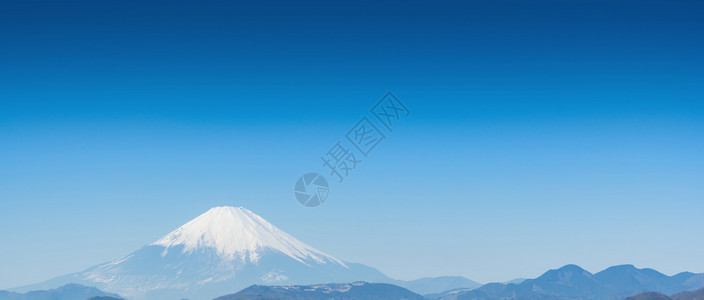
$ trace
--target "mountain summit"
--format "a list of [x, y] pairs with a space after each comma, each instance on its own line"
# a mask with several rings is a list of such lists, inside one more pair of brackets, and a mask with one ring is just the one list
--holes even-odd
[[14, 291], [25, 291], [52, 288], [69, 283], [76, 283], [92, 286], [133, 299], [209, 299], [238, 291], [253, 284], [268, 285], [309, 284], [322, 282], [387, 281], [392, 280], [375, 269], [359, 264], [345, 263], [302, 242], [281, 230], [254, 213], [242, 207], [214, 207], [163, 237], [119, 259], [89, 268], [84, 271], [55, 278], [40, 284], [19, 288]]
[[153, 243], [151, 245], [161, 246], [165, 247], [163, 254], [164, 257], [170, 249], [179, 248], [188, 253], [206, 248], [215, 249], [218, 255], [225, 259], [256, 263], [264, 253], [273, 251], [282, 253], [300, 262], [333, 263], [346, 267], [344, 263], [328, 255], [309, 246], [284, 232], [254, 213], [242, 207], [231, 207], [226, 206], [213, 208]]

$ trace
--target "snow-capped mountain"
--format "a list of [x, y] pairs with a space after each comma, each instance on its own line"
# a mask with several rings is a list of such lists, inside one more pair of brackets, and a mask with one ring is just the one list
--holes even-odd
[[226, 207], [215, 207], [160, 239], [150, 245], [164, 246], [163, 257], [167, 254], [170, 249], [176, 249], [183, 252], [191, 253], [200, 249], [215, 249], [218, 256], [226, 260], [243, 263], [249, 262], [256, 263], [266, 251], [280, 252], [302, 263], [332, 263], [348, 268], [344, 263], [332, 257], [305, 244], [279, 229], [259, 216], [244, 208]]
[[253, 284], [308, 284], [324, 282], [350, 282], [359, 280], [376, 281], [389, 281], [390, 279], [376, 269], [359, 264], [343, 262], [296, 239], [247, 209], [231, 207], [215, 207], [163, 237], [128, 255], [110, 262], [92, 267], [84, 271], [59, 277], [40, 284], [20, 288], [15, 291], [24, 291], [57, 287], [67, 283], [76, 283], [95, 286], [102, 290], [119, 294], [130, 299], [209, 299], [238, 291]]

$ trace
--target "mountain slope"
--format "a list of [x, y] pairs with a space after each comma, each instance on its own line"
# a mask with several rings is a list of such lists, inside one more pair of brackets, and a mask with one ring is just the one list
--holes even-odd
[[671, 297], [674, 300], [704, 300], [704, 288], [694, 291], [687, 291], [681, 292], [676, 294]]
[[656, 292], [644, 292], [646, 293], [642, 293], [629, 297], [625, 298], [625, 300], [671, 300], [673, 299], [664, 294]]
[[630, 297], [626, 298], [626, 300], [704, 300], [704, 288], [696, 291], [687, 291], [681, 292], [669, 297], [661, 293], [655, 292], [647, 292], [643, 293]]
[[350, 284], [322, 284], [303, 286], [259, 286], [255, 285], [247, 288], [237, 293], [216, 298], [215, 300], [291, 300], [297, 299], [316, 300], [326, 300], [330, 299], [343, 300], [423, 300], [423, 297], [408, 290], [395, 285], [382, 283], [355, 282]]
[[21, 288], [16, 290], [31, 290], [53, 287], [72, 282], [96, 286], [103, 290], [114, 292], [132, 299], [207, 299], [233, 292], [254, 284], [308, 284], [322, 282], [350, 282], [359, 280], [376, 281], [391, 281], [385, 275], [373, 268], [359, 264], [345, 263], [307, 245], [284, 232], [252, 212], [240, 207], [217, 207], [211, 209], [165, 236], [122, 258], [90, 268], [81, 272], [56, 278], [40, 284]]
[[691, 273], [681, 273], [671, 277], [663, 274], [655, 270], [646, 268], [642, 269], [638, 269], [632, 265], [621, 265], [611, 267], [595, 274], [594, 277], [605, 286], [609, 293], [619, 298], [624, 298], [641, 292], [650, 291], [656, 291], [665, 294], [672, 294], [683, 290], [683, 284], [690, 278], [695, 275]]

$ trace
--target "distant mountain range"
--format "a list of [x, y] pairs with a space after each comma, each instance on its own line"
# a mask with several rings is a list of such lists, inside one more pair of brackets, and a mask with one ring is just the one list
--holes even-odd
[[[347, 300], [380, 299], [421, 299], [454, 300], [519, 300], [523, 299], [548, 300], [622, 300], [626, 298], [630, 300], [704, 300], [704, 289], [692, 292], [688, 291], [703, 285], [701, 281], [704, 275], [685, 272], [672, 276], [668, 276], [651, 269], [638, 269], [631, 265], [614, 266], [597, 273], [593, 274], [575, 265], [568, 265], [555, 270], [550, 270], [536, 279], [516, 280], [520, 283], [490, 283], [474, 289], [458, 289], [439, 294], [426, 294], [422, 296], [411, 291], [394, 285], [359, 282], [350, 284], [324, 284], [301, 286], [252, 286], [237, 293], [217, 298], [217, 300], [320, 299], [343, 299]], [[670, 297], [661, 293], [678, 293]], [[651, 292], [637, 294], [646, 291]]]
[[672, 276], [668, 276], [651, 269], [639, 269], [631, 265], [623, 265], [611, 267], [595, 274], [589, 272], [575, 265], [568, 265], [558, 269], [549, 271], [537, 278], [525, 280], [518, 284], [489, 283], [477, 289], [452, 291], [441, 295], [436, 295], [438, 299], [447, 300], [462, 300], [523, 299], [585, 299], [618, 300], [643, 292], [652, 291], [670, 294], [704, 287], [704, 274], [697, 274], [685, 272]]
[[471, 289], [480, 287], [481, 284], [460, 276], [443, 276], [439, 277], [430, 277], [407, 281], [396, 280], [386, 281], [383, 283], [391, 283], [407, 289], [419, 294], [423, 295], [436, 293], [440, 293], [451, 290], [460, 289]]
[[95, 300], [117, 300], [121, 299], [119, 295], [104, 292], [94, 287], [90, 287], [77, 284], [68, 284], [55, 289], [33, 291], [25, 293], [20, 293], [5, 291], [0, 291], [0, 300], [84, 300], [88, 299]]
[[[191, 299], [195, 300], [210, 299], [242, 290], [264, 291], [268, 294], [284, 291], [291, 293], [298, 291], [290, 286], [314, 285], [324, 294], [334, 292], [346, 297], [349, 291], [374, 291], [404, 296], [406, 289], [418, 295], [446, 300], [463, 299], [586, 299], [620, 300], [642, 292], [652, 291], [668, 295], [704, 287], [704, 275], [684, 272], [671, 277], [650, 269], [638, 269], [631, 265], [617, 266], [592, 274], [575, 265], [568, 265], [556, 270], [550, 270], [538, 278], [482, 285], [461, 276], [447, 276], [406, 281], [392, 279], [372, 267], [339, 260], [296, 239], [247, 209], [240, 207], [215, 207], [152, 243], [119, 259], [92, 267], [80, 272], [61, 276], [39, 284], [17, 288], [10, 292], [0, 292], [0, 299], [65, 299], [61, 298], [26, 298], [28, 294], [38, 295], [76, 288], [72, 283], [89, 286], [115, 294], [94, 294], [75, 299], [83, 300], [89, 297], [124, 297], [131, 300]], [[318, 283], [343, 283], [349, 290], [343, 293], [336, 286]], [[345, 283], [358, 281], [382, 283], [386, 285]], [[60, 288], [55, 290], [19, 294], [30, 291]]]
[[327, 300], [331, 299], [342, 300], [424, 300], [425, 298], [404, 288], [392, 284], [357, 282], [346, 284], [327, 284], [300, 286], [262, 286], [254, 285], [234, 294], [223, 296], [214, 300], [303, 300]]
[[[519, 284], [490, 283], [477, 288], [455, 289], [441, 293], [421, 295], [403, 287], [386, 283], [371, 283], [363, 282], [273, 286], [253, 285], [238, 292], [218, 297], [217, 300], [313, 299], [335, 299], [346, 300], [385, 299], [389, 300], [414, 299], [459, 300], [509, 300], [513, 299], [580, 300], [588, 299], [601, 300], [685, 300], [704, 300], [704, 274], [696, 274], [685, 272], [672, 276], [668, 276], [651, 269], [638, 269], [631, 265], [613, 266], [594, 275], [575, 265], [568, 265], [555, 270], [549, 270], [538, 278], [522, 280]], [[54, 290], [29, 292], [24, 294], [0, 291], [0, 300], [111, 300], [119, 299], [119, 295], [105, 293], [95, 288], [72, 284]], [[420, 285], [420, 288], [439, 287], [441, 283], [451, 285], [467, 283], [460, 277], [439, 277], [403, 282], [408, 285]]]

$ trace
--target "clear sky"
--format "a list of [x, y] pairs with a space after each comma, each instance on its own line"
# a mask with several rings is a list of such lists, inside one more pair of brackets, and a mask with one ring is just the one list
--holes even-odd
[[[395, 278], [412, 279], [425, 276], [460, 275], [482, 282], [537, 276], [548, 269], [574, 262], [593, 273], [611, 265], [630, 263], [672, 274], [681, 271], [704, 272], [704, 217], [704, 38], [704, 4], [700, 1], [623, 1], [589, 0], [383, 3], [372, 1], [237, 4], [233, 1], [9, 1], [0, 3], [0, 289], [37, 282], [115, 259], [159, 238], [213, 206], [244, 206], [305, 242], [340, 259], [370, 265]], [[324, 172], [320, 158], [388, 91], [393, 91], [412, 113], [340, 184], [332, 184], [330, 197], [321, 207], [303, 208], [293, 197], [294, 182], [303, 172]]]

